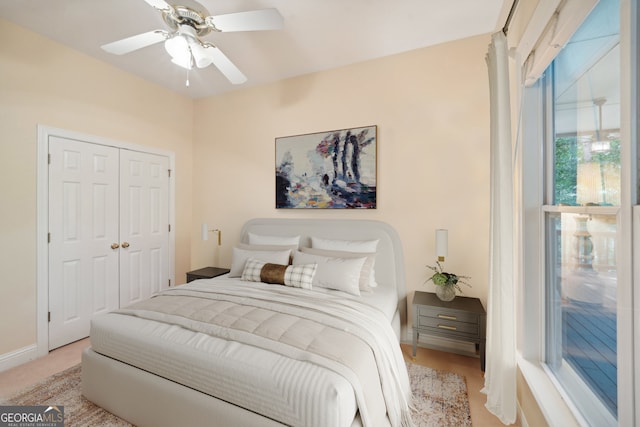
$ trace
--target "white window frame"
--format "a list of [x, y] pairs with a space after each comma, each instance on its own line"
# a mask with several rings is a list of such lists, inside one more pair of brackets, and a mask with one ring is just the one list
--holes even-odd
[[[544, 365], [545, 349], [545, 253], [543, 244], [546, 238], [544, 199], [548, 177], [541, 177], [544, 161], [541, 141], [549, 140], [549, 135], [543, 135], [544, 123], [549, 123], [550, 117], [543, 117], [544, 88], [540, 81], [525, 89], [524, 84], [527, 77], [523, 59], [519, 56], [521, 67], [518, 98], [522, 100], [526, 92], [528, 103], [522, 103], [522, 125], [517, 136], [521, 142], [516, 152], [517, 178], [519, 182], [518, 217], [519, 262], [518, 291], [518, 365], [549, 426], [590, 425], [557, 384], [553, 375], [549, 375]], [[640, 315], [634, 315], [633, 307], [640, 307], [640, 269], [633, 270], [633, 261], [640, 266], [640, 250], [633, 251], [633, 247], [640, 247], [640, 208], [637, 204], [638, 179], [637, 166], [638, 116], [640, 112], [639, 79], [638, 24], [640, 13], [637, 0], [621, 0], [621, 134], [622, 146], [621, 159], [622, 173], [621, 180], [622, 200], [617, 215], [618, 225], [617, 258], [618, 280], [618, 426], [639, 425], [640, 417], [640, 337], [634, 340], [633, 329], [640, 331]]]

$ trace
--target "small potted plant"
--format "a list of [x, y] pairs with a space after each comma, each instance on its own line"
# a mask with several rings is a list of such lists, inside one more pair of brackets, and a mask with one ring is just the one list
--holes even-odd
[[460, 285], [461, 284], [471, 287], [471, 286], [466, 280], [471, 278], [468, 276], [461, 276], [443, 271], [442, 266], [439, 261], [436, 261], [436, 266], [431, 266], [427, 265], [428, 268], [434, 272], [431, 277], [428, 278], [426, 282], [431, 281], [436, 285], [436, 296], [443, 301], [450, 301], [454, 299], [456, 295], [456, 291], [462, 292]]

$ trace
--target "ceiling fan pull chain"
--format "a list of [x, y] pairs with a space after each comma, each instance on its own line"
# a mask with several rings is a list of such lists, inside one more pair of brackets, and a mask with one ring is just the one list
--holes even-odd
[[186, 87], [189, 87], [189, 73], [193, 66], [194, 62], [194, 58], [191, 46], [188, 46], [189, 56], [189, 68], [187, 68], [187, 72]]

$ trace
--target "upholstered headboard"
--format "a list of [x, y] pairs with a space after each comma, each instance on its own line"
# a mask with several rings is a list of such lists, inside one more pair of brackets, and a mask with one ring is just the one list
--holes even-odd
[[310, 237], [320, 237], [330, 239], [355, 240], [364, 240], [379, 239], [377, 250], [375, 271], [376, 279], [380, 286], [391, 287], [395, 288], [398, 297], [399, 337], [406, 337], [405, 330], [407, 323], [407, 304], [403, 254], [401, 242], [397, 233], [391, 226], [383, 222], [371, 220], [333, 219], [296, 219], [274, 218], [259, 218], [250, 220], [244, 224], [241, 234], [241, 242], [248, 243], [248, 232], [262, 235], [283, 236], [300, 236], [300, 247], [310, 247]]

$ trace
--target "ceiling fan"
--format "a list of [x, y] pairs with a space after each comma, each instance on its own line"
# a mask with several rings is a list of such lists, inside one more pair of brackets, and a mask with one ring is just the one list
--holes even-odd
[[102, 49], [112, 54], [121, 55], [158, 43], [163, 42], [166, 50], [172, 58], [172, 62], [188, 70], [192, 69], [194, 65], [199, 68], [205, 68], [213, 63], [232, 84], [242, 84], [248, 79], [218, 47], [208, 42], [204, 42], [199, 38], [213, 32], [225, 32], [271, 30], [281, 29], [283, 25], [283, 18], [276, 9], [264, 9], [213, 16], [203, 7], [194, 1], [181, 0], [181, 4], [193, 2], [193, 6], [172, 5], [163, 0], [143, 0], [159, 11], [170, 30], [155, 30], [133, 36], [103, 45]]

